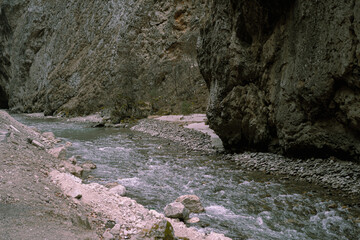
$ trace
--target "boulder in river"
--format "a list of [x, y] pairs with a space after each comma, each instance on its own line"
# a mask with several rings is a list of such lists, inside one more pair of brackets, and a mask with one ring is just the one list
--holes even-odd
[[175, 202], [168, 204], [164, 209], [164, 213], [166, 217], [173, 218], [177, 218], [181, 220], [185, 220], [189, 218], [190, 211], [181, 203], [179, 202]]
[[178, 197], [175, 201], [175, 202], [179, 202], [183, 204], [190, 212], [195, 213], [200, 213], [205, 211], [205, 210], [200, 201], [200, 199], [198, 196], [194, 195], [185, 195]]

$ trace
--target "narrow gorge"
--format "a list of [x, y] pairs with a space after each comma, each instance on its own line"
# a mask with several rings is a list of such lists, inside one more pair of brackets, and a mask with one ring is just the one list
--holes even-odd
[[[360, 0], [335, 1], [273, 0], [87, 0], [0, 0], [0, 166], [0, 218], [0, 231], [10, 229], [6, 239], [16, 236], [22, 238], [34, 227], [27, 223], [19, 236], [14, 226], [27, 221], [49, 222], [52, 227], [48, 232], [36, 226], [43, 238], [58, 236], [73, 238], [80, 232], [85, 239], [189, 239], [199, 240], [263, 239], [351, 239], [360, 234], [360, 55]], [[199, 222], [189, 223], [167, 218], [162, 213], [165, 205], [176, 199], [180, 195], [195, 194], [201, 197], [206, 211], [195, 216]], [[88, 161], [98, 167], [75, 179], [64, 166], [76, 166], [76, 160], [83, 165]], [[111, 195], [105, 186], [113, 183], [125, 186], [128, 195], [123, 197]], [[65, 181], [72, 182], [90, 195], [80, 194], [70, 187], [62, 185]], [[57, 147], [66, 149], [62, 159], [48, 152]], [[29, 210], [19, 222], [15, 214], [25, 206]], [[123, 206], [113, 212], [113, 207], [118, 203]], [[90, 199], [98, 193], [96, 204]]]
[[334, 156], [358, 161], [360, 152], [359, 63], [360, 6], [357, 1], [338, 2], [329, 0], [321, 2], [285, 1], [281, 0], [263, 1], [189, 1], [115, 0], [104, 3], [100, 1], [68, 1], [2, 0], [1, 4], [0, 79], [0, 106], [19, 112], [44, 112], [48, 115], [59, 114], [64, 116], [85, 115], [99, 111], [110, 116], [114, 122], [130, 117], [140, 118], [152, 114], [162, 114], [204, 112], [209, 101], [207, 113], [210, 125], [222, 139], [226, 148], [233, 151], [249, 150], [268, 151], [303, 157], [319, 156], [324, 157]]

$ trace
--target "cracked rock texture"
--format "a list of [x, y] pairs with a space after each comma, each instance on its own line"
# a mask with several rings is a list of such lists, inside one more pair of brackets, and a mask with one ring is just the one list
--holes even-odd
[[204, 1], [195, 1], [113, 0], [104, 2], [100, 0], [81, 1], [39, 0], [0, 0], [0, 108], [8, 108], [23, 112], [35, 112], [44, 111], [48, 115], [60, 113], [67, 115], [82, 115], [101, 110], [116, 109], [121, 112], [125, 106], [130, 115], [141, 115], [141, 111], [164, 113], [179, 112], [206, 111], [207, 91], [198, 67], [196, 56], [196, 45], [199, 34], [199, 22], [203, 15]]
[[342, 1], [329, 0], [321, 1], [309, 1], [261, 0], [257, 1], [233, 0], [208, 0], [209, 10], [206, 14], [206, 20], [201, 28], [201, 39], [198, 46], [198, 56], [201, 72], [210, 90], [210, 99], [207, 113], [210, 125], [220, 137], [227, 149], [238, 151], [246, 149], [278, 152], [299, 156], [334, 156], [360, 161], [360, 11], [360, 2], [356, 0]]

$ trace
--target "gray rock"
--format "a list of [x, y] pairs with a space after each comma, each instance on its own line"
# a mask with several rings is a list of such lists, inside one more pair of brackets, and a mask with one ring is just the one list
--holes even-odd
[[80, 166], [86, 171], [89, 171], [97, 168], [96, 164], [93, 163], [89, 161], [84, 163]]
[[114, 235], [119, 235], [121, 227], [121, 225], [119, 224], [115, 224], [115, 225], [112, 229], [111, 227], [110, 233]]
[[115, 238], [107, 229], [102, 236], [104, 240], [115, 240]]
[[190, 212], [195, 213], [200, 213], [205, 211], [204, 207], [202, 205], [198, 196], [194, 195], [182, 195], [174, 201], [182, 203]]
[[66, 171], [74, 175], [74, 176], [81, 177], [83, 174], [83, 168], [79, 167], [80, 166], [75, 165], [68, 161], [63, 161], [62, 164], [63, 168], [64, 166], [65, 171]]
[[211, 128], [220, 136], [226, 149], [233, 150], [251, 150], [279, 152], [297, 156], [315, 155], [328, 157], [331, 155], [360, 160], [360, 98], [359, 67], [360, 13], [353, 9], [360, 9], [360, 2], [341, 2], [334, 0], [304, 2], [277, 0], [252, 2], [244, 0], [232, 1], [211, 1], [202, 29], [198, 47], [198, 58], [201, 72], [210, 90], [210, 96], [207, 114]]
[[218, 233], [211, 232], [208, 236], [206, 236], [205, 240], [231, 240], [231, 238], [226, 237], [222, 234], [218, 234]]
[[126, 193], [126, 189], [125, 187], [121, 185], [116, 185], [118, 186], [111, 187], [109, 190], [109, 192], [120, 195], [120, 196], [124, 196]]
[[190, 212], [182, 203], [178, 202], [174, 202], [169, 204], [164, 208], [164, 213], [166, 217], [173, 218], [177, 218], [181, 220], [187, 220], [189, 217]]
[[67, 155], [66, 148], [63, 146], [54, 148], [48, 150], [48, 153], [57, 158], [62, 159], [66, 159], [66, 153]]
[[38, 141], [34, 140], [31, 141], [32, 145], [33, 145], [41, 149], [44, 149], [45, 147], [43, 144]]
[[48, 139], [49, 140], [54, 141], [56, 139], [54, 133], [52, 132], [46, 132], [42, 133], [42, 135], [43, 137]]
[[194, 218], [191, 218], [187, 220], [186, 221], [187, 224], [192, 224], [197, 223], [201, 220], [197, 217], [192, 217]]
[[[205, 1], [190, 1], [182, 2], [145, 0], [135, 1], [131, 0], [95, 1], [89, 4], [79, 1], [68, 2], [64, 1], [60, 2], [47, 1], [41, 4], [35, 1], [18, 0], [18, 1], [1, 1], [0, 6], [2, 10], [1, 21], [4, 25], [1, 29], [0, 49], [1, 53], [0, 60], [1, 67], [0, 84], [0, 106], [5, 105], [17, 111], [36, 112], [45, 111], [45, 115], [54, 115], [63, 116], [88, 114], [99, 110], [110, 112], [112, 121], [131, 116], [138, 117], [145, 116], [157, 110], [162, 113], [177, 112], [205, 111], [208, 94], [196, 61], [196, 44], [199, 33], [199, 22], [204, 14]], [[27, 9], [37, 9], [40, 11], [32, 12]], [[77, 21], [73, 21], [74, 17], [79, 17]], [[78, 9], [83, 9], [79, 16]], [[140, 34], [139, 29], [143, 29]]]
[[7, 137], [8, 131], [4, 130], [0, 130], [0, 142], [5, 142]]
[[150, 229], [144, 229], [143, 228], [142, 233], [136, 235], [134, 239], [162, 239], [173, 240], [177, 239], [175, 236], [174, 230], [170, 222], [164, 219], [162, 219], [152, 225]]

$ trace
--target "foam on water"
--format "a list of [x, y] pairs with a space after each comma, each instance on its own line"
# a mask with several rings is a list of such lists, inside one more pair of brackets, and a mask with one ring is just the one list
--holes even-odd
[[97, 129], [87, 128], [80, 124], [65, 123], [52, 120], [50, 122], [34, 121], [20, 117], [25, 124], [32, 125], [43, 131], [53, 131], [57, 136], [74, 144], [69, 150], [69, 155], [81, 155], [79, 162], [89, 160], [93, 161], [99, 167], [90, 174], [95, 176], [94, 181], [103, 183], [110, 182], [118, 182], [127, 188], [127, 195], [148, 208], [162, 212], [165, 205], [175, 200], [178, 196], [186, 194], [194, 194], [199, 196], [206, 210], [206, 213], [192, 214], [202, 220], [194, 226], [206, 233], [213, 231], [223, 233], [234, 239], [268, 239], [272, 240], [289, 239], [299, 240], [308, 239], [346, 239], [351, 240], [360, 238], [360, 212], [359, 208], [343, 209], [344, 203], [325, 195], [322, 190], [312, 185], [289, 181], [285, 182], [277, 180], [262, 173], [246, 173], [231, 162], [227, 162], [219, 158], [188, 152], [177, 145], [161, 139], [123, 129]]

